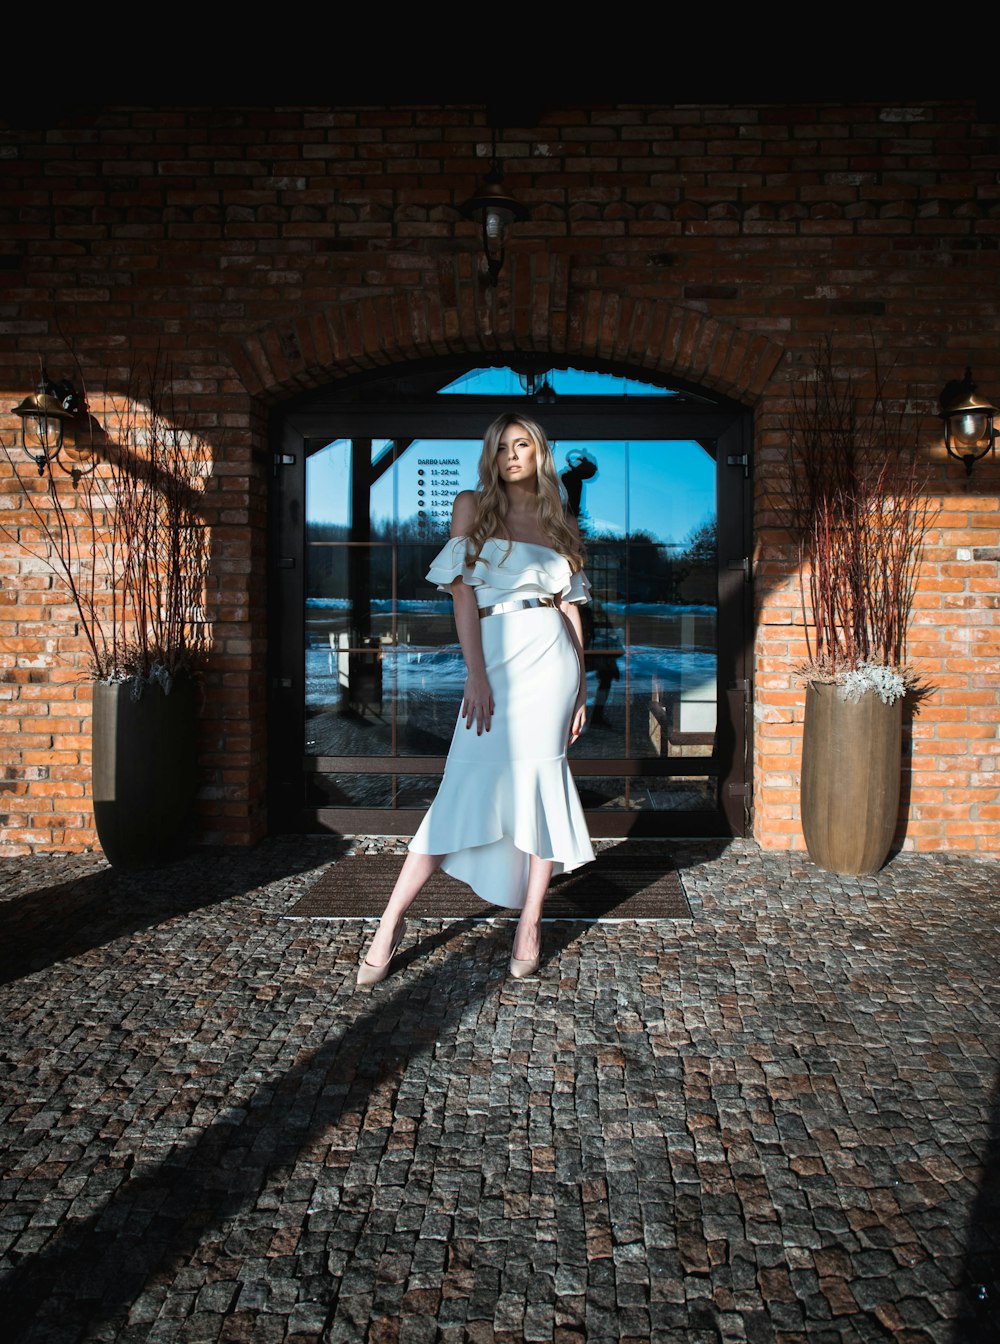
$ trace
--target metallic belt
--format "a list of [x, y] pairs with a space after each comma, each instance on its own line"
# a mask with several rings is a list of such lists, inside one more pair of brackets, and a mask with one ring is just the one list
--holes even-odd
[[554, 608], [558, 606], [557, 599], [550, 597], [544, 598], [534, 598], [508, 601], [481, 608], [478, 614], [481, 619], [488, 616], [539, 607], [549, 607]]

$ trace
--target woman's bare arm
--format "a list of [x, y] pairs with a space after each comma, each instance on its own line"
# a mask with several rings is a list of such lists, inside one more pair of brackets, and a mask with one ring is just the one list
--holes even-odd
[[[577, 654], [580, 670], [580, 683], [570, 730], [570, 745], [578, 737], [583, 730], [586, 720], [586, 673], [583, 643], [582, 621], [579, 610], [579, 604], [560, 600], [560, 609], [570, 628]], [[578, 538], [580, 537], [578, 521], [572, 514], [566, 513], [566, 522]]]
[[[468, 730], [475, 722], [478, 735], [489, 731], [494, 705], [493, 697], [486, 673], [482, 645], [480, 623], [474, 589], [460, 577], [451, 583], [456, 628], [467, 671], [461, 712]], [[475, 514], [475, 499], [473, 491], [462, 491], [456, 498], [453, 506], [451, 532], [452, 537], [467, 535], [473, 525]]]
[[571, 633], [579, 664], [580, 674], [579, 687], [570, 729], [570, 744], [583, 732], [586, 720], [586, 698], [587, 694], [585, 665], [583, 643], [582, 622], [577, 603], [560, 600], [560, 610]]
[[467, 536], [473, 527], [476, 509], [475, 500], [475, 492], [470, 490], [460, 491], [453, 503], [450, 537]]
[[459, 578], [451, 584], [453, 598], [455, 623], [467, 671], [461, 712], [466, 721], [467, 730], [476, 722], [477, 735], [489, 731], [494, 705], [494, 701], [485, 668], [478, 611], [474, 591]]

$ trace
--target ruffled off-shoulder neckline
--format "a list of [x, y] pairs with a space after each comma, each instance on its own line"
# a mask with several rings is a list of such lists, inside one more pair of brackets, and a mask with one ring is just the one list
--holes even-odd
[[567, 557], [553, 547], [541, 543], [494, 537], [486, 539], [479, 557], [470, 565], [465, 562], [464, 549], [467, 537], [451, 537], [435, 558], [426, 577], [444, 591], [461, 574], [470, 587], [485, 587], [499, 591], [513, 591], [520, 588], [535, 588], [565, 597], [580, 587], [585, 599], [589, 586], [584, 575], [575, 576]]
[[[491, 542], [504, 547], [509, 544], [514, 545], [527, 546], [548, 551], [562, 559], [567, 558], [555, 548], [542, 543], [530, 542], [512, 538], [489, 537], [484, 544]], [[460, 536], [449, 539], [452, 541], [467, 540], [466, 536]]]
[[[528, 542], [515, 539], [491, 537], [485, 540], [479, 556], [472, 564], [473, 572], [477, 574], [484, 568], [493, 567], [495, 573], [500, 574], [506, 572], [508, 559], [516, 547], [543, 553], [534, 560], [529, 559], [520, 561], [530, 566], [528, 572], [544, 572], [553, 577], [573, 574], [569, 559], [555, 548], [542, 543]], [[449, 544], [453, 546], [458, 542], [465, 543], [466, 537], [451, 538]]]

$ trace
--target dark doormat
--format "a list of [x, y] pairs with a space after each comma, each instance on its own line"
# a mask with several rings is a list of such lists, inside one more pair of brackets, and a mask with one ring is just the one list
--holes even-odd
[[[667, 854], [621, 854], [616, 848], [601, 853], [592, 864], [554, 880], [545, 901], [544, 918], [583, 921], [692, 918], [680, 878]], [[288, 914], [292, 918], [359, 918], [380, 916], [403, 862], [403, 855], [369, 855], [343, 858], [330, 868]], [[412, 907], [411, 918], [516, 918], [519, 912], [492, 905], [478, 898], [466, 885], [440, 873], [431, 878]]]

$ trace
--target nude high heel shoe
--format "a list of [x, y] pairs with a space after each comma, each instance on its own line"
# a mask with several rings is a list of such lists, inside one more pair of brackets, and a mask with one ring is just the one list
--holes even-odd
[[540, 955], [530, 959], [517, 959], [512, 956], [510, 960], [510, 973], [513, 978], [524, 978], [532, 976], [538, 969], [540, 962]]
[[383, 965], [375, 966], [368, 962], [367, 958], [360, 964], [357, 977], [357, 988], [369, 987], [383, 981], [388, 975], [391, 965], [406, 932], [406, 919], [401, 918], [398, 928], [398, 932], [389, 954], [387, 961]]
[[540, 954], [532, 958], [524, 959], [518, 959], [512, 955], [510, 961], [510, 975], [515, 978], [525, 978], [534, 975], [540, 965]]

